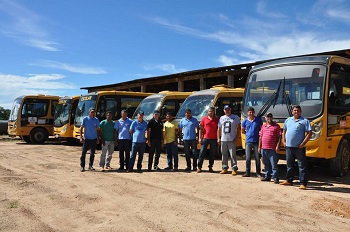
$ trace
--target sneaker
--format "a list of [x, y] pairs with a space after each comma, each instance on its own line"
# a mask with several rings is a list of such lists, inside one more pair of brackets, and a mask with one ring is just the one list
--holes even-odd
[[201, 168], [198, 168], [196, 172], [199, 173], [201, 173], [202, 172]]
[[219, 173], [222, 174], [227, 174], [228, 172], [228, 170], [224, 169]]
[[305, 190], [306, 189], [306, 185], [302, 184], [301, 184], [299, 188], [300, 189]]
[[279, 180], [278, 179], [274, 179], [274, 184], [279, 184]]
[[233, 176], [237, 175], [237, 172], [234, 170], [232, 170], [232, 174]]
[[80, 170], [81, 172], [85, 172], [85, 168], [83, 167], [81, 167]]
[[242, 175], [242, 177], [250, 177], [250, 174], [248, 173], [244, 173], [246, 174]]
[[260, 181], [268, 181], [268, 183], [271, 179], [265, 177], [260, 179], [262, 180]]
[[91, 171], [95, 171], [95, 169], [91, 166], [89, 166], [88, 170]]
[[191, 168], [190, 167], [186, 167], [185, 171], [191, 171]]
[[209, 172], [211, 173], [215, 172], [214, 171], [212, 167], [209, 167]]
[[280, 185], [291, 186], [293, 185], [293, 183], [286, 181], [282, 181], [284, 182], [280, 183]]
[[162, 170], [157, 166], [156, 167], [155, 165], [154, 170], [159, 171], [157, 170]]

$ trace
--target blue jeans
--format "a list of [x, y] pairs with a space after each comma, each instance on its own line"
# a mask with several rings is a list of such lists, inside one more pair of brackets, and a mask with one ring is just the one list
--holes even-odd
[[278, 157], [276, 151], [271, 149], [261, 149], [262, 157], [263, 157], [263, 161], [265, 168], [265, 178], [267, 179], [271, 179], [271, 177], [275, 180], [279, 180], [278, 171]]
[[92, 167], [93, 165], [95, 155], [96, 145], [97, 139], [84, 139], [84, 141], [82, 149], [82, 154], [80, 160], [80, 166], [83, 168], [85, 168], [85, 164], [86, 154], [89, 148], [90, 148], [90, 154], [89, 167]]
[[141, 143], [133, 142], [132, 145], [132, 155], [131, 153], [128, 169], [130, 171], [134, 170], [133, 169], [136, 158], [136, 154], [138, 153], [139, 155], [137, 163], [137, 170], [141, 170], [142, 166], [143, 156], [145, 151], [146, 143]]
[[218, 150], [218, 146], [217, 139], [209, 139], [203, 138], [201, 147], [199, 155], [198, 163], [198, 167], [201, 168], [202, 168], [203, 163], [206, 153], [208, 144], [210, 144], [210, 151], [209, 162], [209, 166], [207, 167], [211, 168], [213, 167], [215, 155], [216, 155]]
[[[197, 149], [197, 141], [195, 140], [183, 140], [184, 146], [185, 157], [186, 157], [187, 168], [191, 168], [191, 157], [193, 160], [193, 169], [196, 169], [197, 167], [198, 152]], [[191, 150], [192, 152], [192, 157], [191, 154]]]
[[249, 174], [250, 174], [251, 168], [251, 156], [252, 150], [253, 148], [255, 158], [256, 168], [256, 174], [260, 174], [261, 170], [260, 157], [259, 158], [258, 147], [258, 143], [248, 142], [247, 141], [245, 149], [246, 159], [246, 173]]
[[286, 180], [290, 183], [294, 182], [293, 181], [294, 173], [294, 167], [295, 160], [296, 158], [298, 162], [299, 174], [300, 185], [301, 184], [307, 185], [308, 179], [307, 163], [306, 154], [306, 148], [301, 149], [297, 147], [286, 147], [286, 151], [287, 171]]
[[[178, 168], [178, 148], [175, 142], [171, 142], [171, 143], [164, 144], [166, 145], [167, 157], [168, 167], [173, 168], [171, 167]], [[174, 159], [174, 165], [173, 167], [172, 159]]]
[[118, 139], [119, 157], [120, 168], [123, 169], [124, 169], [124, 163], [125, 165], [125, 169], [128, 169], [130, 157], [130, 153], [132, 145], [132, 140], [126, 139], [120, 139], [119, 141]]

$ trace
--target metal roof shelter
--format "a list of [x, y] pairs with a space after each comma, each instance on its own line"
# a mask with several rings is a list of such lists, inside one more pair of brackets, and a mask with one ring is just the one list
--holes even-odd
[[[249, 63], [204, 69], [197, 70], [168, 75], [145, 78], [107, 85], [86, 87], [82, 87], [81, 89], [85, 89], [89, 92], [113, 90], [120, 90], [142, 92], [152, 92], [156, 93], [164, 90], [177, 91], [196, 91], [206, 89], [219, 84], [225, 84], [234, 87], [244, 87], [246, 79], [251, 68], [262, 63], [272, 61], [278, 59], [271, 59], [269, 60], [265, 60]], [[350, 58], [350, 49], [343, 50], [331, 51], [326, 52], [303, 55], [302, 56], [329, 55], [336, 55], [348, 58]], [[300, 57], [298, 56], [291, 56], [294, 57]]]

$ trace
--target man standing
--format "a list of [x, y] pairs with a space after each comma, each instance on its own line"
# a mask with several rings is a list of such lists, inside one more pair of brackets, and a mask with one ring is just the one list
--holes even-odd
[[184, 145], [184, 149], [186, 160], [187, 166], [185, 170], [186, 171], [190, 171], [191, 169], [191, 151], [192, 149], [193, 167], [194, 172], [197, 168], [197, 159], [198, 155], [197, 148], [197, 139], [196, 141], [198, 131], [199, 123], [197, 119], [193, 117], [192, 118], [191, 110], [186, 108], [185, 117], [180, 120], [179, 127], [179, 133], [180, 137], [183, 133], [182, 141]]
[[119, 154], [119, 158], [120, 168], [117, 170], [128, 170], [128, 168], [130, 157], [130, 153], [132, 145], [132, 140], [130, 132], [130, 127], [133, 121], [127, 117], [127, 111], [122, 109], [121, 114], [121, 118], [117, 121], [116, 122], [114, 126], [115, 132], [115, 138], [117, 139], [116, 144], [117, 146], [118, 144]]
[[199, 144], [201, 144], [201, 147], [199, 155], [198, 166], [197, 173], [200, 173], [202, 171], [202, 167], [203, 163], [206, 153], [208, 144], [210, 145], [209, 168], [209, 172], [213, 172], [214, 159], [217, 153], [218, 148], [217, 145], [217, 134], [219, 118], [215, 115], [215, 108], [211, 106], [208, 110], [207, 116], [203, 117], [200, 123], [199, 138]]
[[143, 120], [144, 113], [145, 112], [141, 111], [138, 114], [138, 118], [137, 120], [132, 122], [130, 129], [130, 133], [132, 134], [132, 154], [131, 154], [128, 168], [128, 172], [132, 172], [136, 158], [136, 157], [137, 152], [139, 156], [138, 158], [137, 167], [137, 171], [141, 171], [144, 152], [145, 152], [146, 143], [146, 139], [145, 134], [147, 130], [147, 124], [148, 123]]
[[300, 189], [306, 189], [308, 181], [307, 163], [306, 156], [306, 151], [305, 144], [310, 140], [312, 133], [312, 129], [309, 120], [301, 116], [301, 106], [297, 105], [293, 107], [292, 112], [293, 116], [286, 119], [284, 123], [283, 129], [282, 140], [284, 144], [286, 149], [287, 169], [286, 181], [282, 182], [281, 185], [293, 185], [293, 179], [294, 175], [293, 170], [295, 159], [297, 159], [298, 163], [299, 171]]
[[158, 167], [160, 155], [161, 153], [161, 149], [163, 145], [163, 132], [162, 134], [163, 128], [163, 123], [160, 119], [160, 112], [156, 109], [153, 114], [153, 118], [148, 122], [147, 127], [147, 131], [148, 145], [150, 148], [149, 152], [148, 167], [148, 171], [151, 171], [153, 162], [154, 153], [156, 153], [154, 163], [154, 170], [159, 170], [160, 168]]
[[[163, 131], [163, 137], [166, 148], [167, 154], [167, 161], [168, 165], [165, 169], [177, 171], [178, 169], [178, 149], [177, 145], [178, 137], [178, 123], [174, 121], [174, 117], [172, 112], [167, 112], [166, 119], [167, 120], [164, 124]], [[174, 167], [173, 164], [172, 159], [173, 161], [174, 159]]]
[[[104, 120], [100, 123], [100, 127], [102, 150], [99, 164], [101, 168], [101, 171], [104, 171], [104, 166], [107, 170], [111, 169], [110, 164], [114, 150], [115, 145], [114, 132], [114, 123], [112, 120], [112, 114], [109, 110], [107, 113], [106, 111], [106, 119]], [[107, 158], [106, 156], [107, 150], [108, 151]]]
[[237, 129], [240, 125], [240, 121], [239, 117], [231, 113], [231, 109], [229, 105], [224, 105], [224, 111], [225, 115], [221, 116], [218, 124], [217, 137], [217, 142], [221, 145], [222, 161], [222, 170], [220, 174], [228, 174], [228, 156], [230, 154], [232, 171], [232, 175], [236, 175], [238, 170], [237, 163], [236, 151]]
[[[89, 169], [90, 171], [94, 171], [93, 165], [96, 147], [96, 143], [99, 143], [98, 132], [100, 123], [98, 119], [95, 117], [95, 113], [96, 113], [94, 108], [90, 108], [89, 111], [89, 116], [85, 117], [82, 122], [80, 129], [80, 142], [83, 143], [82, 152], [82, 154], [80, 160], [80, 164], [81, 168], [80, 171], [83, 172], [85, 171], [85, 162], [87, 150], [90, 148], [90, 152]], [[83, 134], [83, 130], [84, 132], [84, 137]]]
[[259, 132], [262, 125], [262, 121], [260, 117], [255, 117], [255, 111], [253, 107], [249, 107], [247, 111], [247, 113], [248, 117], [243, 120], [241, 130], [243, 134], [246, 134], [245, 152], [246, 156], [246, 173], [242, 176], [244, 177], [248, 177], [250, 176], [251, 164], [251, 157], [252, 149], [254, 152], [256, 167], [256, 175], [257, 177], [261, 177], [261, 168], [260, 159], [258, 151], [259, 136]]
[[279, 125], [273, 121], [273, 115], [269, 111], [266, 115], [266, 122], [261, 128], [260, 132], [258, 152], [262, 154], [264, 166], [265, 166], [265, 177], [262, 178], [261, 181], [270, 181], [272, 175], [275, 184], [279, 184], [278, 165], [278, 160], [277, 153], [279, 149], [281, 138], [281, 129]]

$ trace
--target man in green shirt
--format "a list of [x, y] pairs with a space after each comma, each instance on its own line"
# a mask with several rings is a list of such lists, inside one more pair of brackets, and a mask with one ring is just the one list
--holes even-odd
[[[106, 112], [106, 119], [101, 122], [100, 125], [101, 141], [102, 147], [102, 151], [100, 159], [100, 163], [101, 171], [102, 171], [106, 170], [103, 168], [110, 169], [111, 169], [110, 164], [112, 158], [112, 154], [114, 151], [115, 143], [114, 134], [114, 123], [112, 120], [112, 113], [110, 112]], [[107, 153], [107, 158], [106, 156]]]

